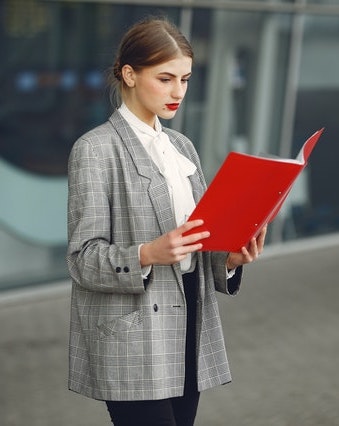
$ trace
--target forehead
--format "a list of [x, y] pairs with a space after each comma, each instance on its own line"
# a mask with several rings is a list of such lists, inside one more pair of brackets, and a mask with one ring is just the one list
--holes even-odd
[[171, 74], [180, 76], [190, 74], [192, 69], [192, 59], [187, 56], [180, 55], [170, 60], [163, 63], [146, 68], [150, 73], [155, 74], [169, 73]]

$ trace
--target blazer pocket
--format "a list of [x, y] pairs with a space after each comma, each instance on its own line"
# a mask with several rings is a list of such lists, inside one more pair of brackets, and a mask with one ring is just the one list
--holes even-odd
[[99, 338], [105, 338], [112, 336], [123, 335], [132, 330], [140, 328], [142, 321], [142, 314], [140, 310], [138, 310], [123, 316], [107, 322], [104, 322], [98, 325], [97, 328], [99, 332]]

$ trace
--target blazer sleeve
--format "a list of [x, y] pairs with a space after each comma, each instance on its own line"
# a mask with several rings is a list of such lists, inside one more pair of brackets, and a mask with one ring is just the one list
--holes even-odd
[[243, 270], [242, 266], [237, 267], [234, 274], [231, 278], [227, 279], [226, 276], [226, 261], [228, 254], [227, 252], [212, 252], [211, 255], [212, 268], [216, 290], [222, 293], [234, 296], [239, 293], [242, 278]]
[[68, 243], [67, 262], [72, 281], [89, 290], [109, 293], [138, 294], [145, 292], [145, 287], [138, 255], [138, 246], [122, 247], [111, 244], [111, 210], [108, 195], [108, 181], [104, 179], [102, 169], [102, 160], [99, 158], [89, 140], [79, 139], [74, 145], [69, 158], [68, 181]]

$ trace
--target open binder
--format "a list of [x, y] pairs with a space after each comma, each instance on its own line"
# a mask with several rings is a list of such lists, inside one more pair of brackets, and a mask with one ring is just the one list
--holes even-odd
[[303, 145], [296, 159], [285, 159], [277, 157], [269, 158], [234, 152], [230, 152], [188, 220], [203, 219], [205, 224], [190, 231], [185, 235], [207, 230], [211, 233], [210, 237], [202, 240], [203, 246], [202, 251], [220, 251], [239, 252], [243, 246], [247, 246], [250, 240], [258, 235], [261, 229], [275, 218], [298, 176], [306, 166], [309, 157], [324, 129], [320, 129], [311, 136]]

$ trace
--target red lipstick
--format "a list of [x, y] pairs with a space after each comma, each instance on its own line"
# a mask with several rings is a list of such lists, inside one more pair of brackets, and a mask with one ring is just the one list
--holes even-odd
[[174, 111], [178, 109], [180, 104], [178, 103], [173, 103], [169, 104], [166, 104], [166, 106], [169, 110]]

